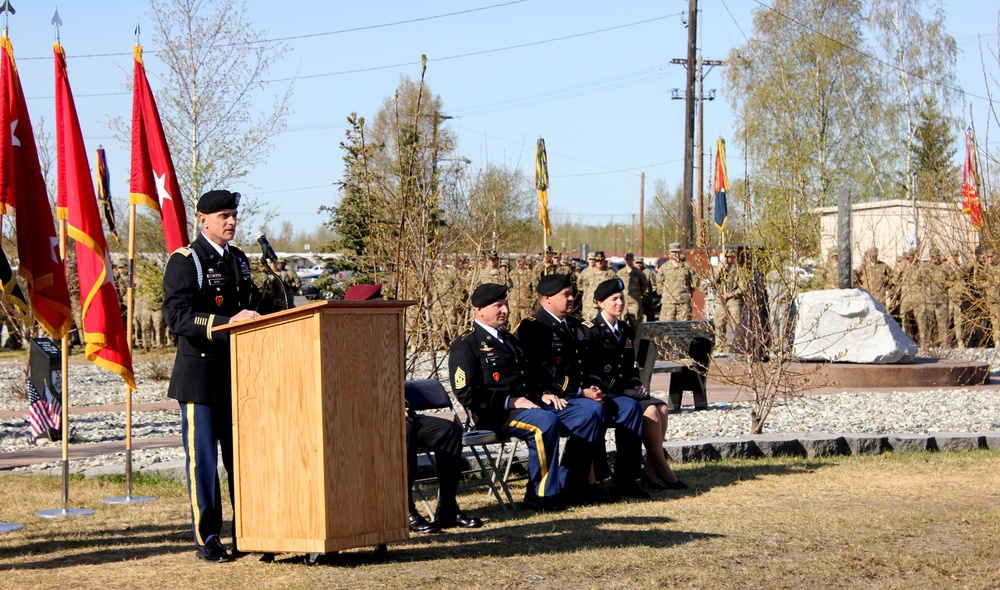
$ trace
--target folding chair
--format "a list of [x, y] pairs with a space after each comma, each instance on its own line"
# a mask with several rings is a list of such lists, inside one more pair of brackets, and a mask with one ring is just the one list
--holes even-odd
[[[462, 487], [469, 487], [477, 485], [487, 485], [504, 512], [516, 509], [512, 496], [492, 454], [487, 445], [500, 443], [493, 431], [474, 430], [463, 424], [463, 446], [469, 448], [479, 468], [465, 471], [463, 475], [479, 474], [483, 482], [473, 482]], [[408, 407], [414, 411], [435, 410], [439, 409], [452, 410], [452, 416], [456, 423], [462, 425], [454, 410], [450, 397], [440, 382], [433, 379], [405, 381], [404, 392]], [[422, 478], [415, 481], [415, 490], [429, 513], [433, 513], [419, 485], [432, 481], [437, 478]], [[436, 468], [433, 457], [427, 449], [418, 449], [418, 454], [422, 453], [427, 455], [432, 464]]]

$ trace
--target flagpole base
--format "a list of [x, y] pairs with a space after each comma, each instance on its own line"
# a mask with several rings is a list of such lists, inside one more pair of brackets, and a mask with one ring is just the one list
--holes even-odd
[[23, 525], [18, 524], [14, 523], [4, 522], [0, 522], [0, 534], [16, 531], [24, 528]]
[[136, 504], [152, 502], [157, 500], [157, 497], [149, 496], [123, 496], [119, 497], [113, 497], [105, 498], [101, 501], [106, 504]]
[[89, 516], [94, 514], [94, 510], [84, 509], [72, 509], [59, 508], [55, 509], [47, 509], [36, 512], [36, 515], [43, 518], [57, 518], [81, 516]]

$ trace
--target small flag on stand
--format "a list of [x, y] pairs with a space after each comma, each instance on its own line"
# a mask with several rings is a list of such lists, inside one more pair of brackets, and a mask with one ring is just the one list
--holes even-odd
[[40, 396], [33, 383], [29, 379], [26, 384], [29, 409], [29, 423], [32, 440], [36, 439], [43, 434], [47, 433], [51, 430], [58, 430], [61, 423], [61, 405], [50, 392], [47, 385], [44, 389], [44, 393]]
[[718, 139], [717, 148], [714, 187], [715, 195], [713, 224], [721, 231], [723, 231], [728, 218], [727, 193], [729, 188], [726, 167], [725, 142], [722, 138]]

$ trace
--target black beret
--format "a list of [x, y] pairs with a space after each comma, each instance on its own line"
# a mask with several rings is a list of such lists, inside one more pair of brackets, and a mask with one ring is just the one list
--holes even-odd
[[225, 209], [237, 209], [241, 196], [239, 192], [232, 192], [225, 190], [213, 190], [203, 194], [198, 201], [197, 206], [198, 213], [210, 214]]
[[506, 298], [508, 292], [508, 288], [502, 285], [491, 283], [486, 283], [477, 287], [473, 292], [470, 299], [473, 307], [480, 308], [490, 305], [498, 301]]
[[536, 290], [538, 294], [546, 296], [551, 296], [556, 294], [566, 288], [571, 286], [571, 279], [569, 274], [556, 273], [543, 276], [539, 281]]
[[624, 292], [624, 285], [622, 279], [618, 277], [602, 281], [596, 288], [594, 294], [594, 299], [597, 301], [602, 301], [615, 293]]

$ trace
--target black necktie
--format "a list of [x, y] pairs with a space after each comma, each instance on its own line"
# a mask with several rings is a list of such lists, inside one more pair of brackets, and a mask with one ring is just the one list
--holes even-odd
[[232, 258], [230, 255], [228, 248], [225, 248], [223, 252], [223, 260], [230, 275], [236, 277], [235, 267], [233, 265]]

